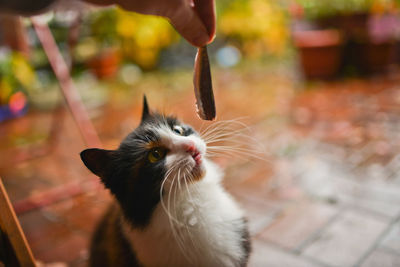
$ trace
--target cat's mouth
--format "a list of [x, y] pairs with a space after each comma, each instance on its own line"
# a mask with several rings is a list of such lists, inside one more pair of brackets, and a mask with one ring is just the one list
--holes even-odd
[[185, 140], [185, 141], [176, 146], [171, 148], [171, 153], [167, 157], [167, 168], [173, 170], [171, 177], [178, 177], [178, 181], [179, 180], [184, 183], [189, 183], [196, 182], [200, 180], [204, 177], [206, 171], [205, 160], [205, 148], [200, 144], [196, 143], [191, 140]]
[[191, 151], [191, 155], [196, 164], [196, 166], [199, 165], [203, 164], [202, 163], [202, 155], [196, 148], [192, 153]]
[[205, 172], [205, 170], [203, 164], [203, 156], [201, 152], [199, 150], [195, 149], [194, 150], [190, 152], [190, 154], [195, 163], [191, 171], [193, 181], [198, 181], [204, 176]]

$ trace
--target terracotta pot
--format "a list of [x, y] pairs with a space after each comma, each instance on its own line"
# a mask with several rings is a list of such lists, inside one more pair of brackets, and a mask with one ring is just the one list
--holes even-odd
[[340, 66], [342, 53], [342, 47], [343, 41], [340, 32], [336, 30], [312, 30], [308, 31], [300, 31], [293, 34], [294, 43], [298, 50], [300, 63], [305, 77], [309, 79], [317, 78], [326, 79], [335, 77], [337, 74]]
[[319, 25], [325, 27], [333, 27], [339, 29], [343, 34], [346, 40], [345, 46], [344, 44], [342, 66], [343, 70], [349, 67], [354, 67], [360, 74], [367, 74], [386, 71], [391, 64], [395, 63], [396, 51], [395, 37], [400, 25], [400, 20], [397, 15], [389, 14], [382, 14], [376, 15], [365, 13], [355, 13], [357, 14], [340, 15], [328, 18], [318, 20]]
[[118, 70], [119, 65], [120, 61], [120, 57], [118, 51], [113, 49], [108, 49], [110, 50], [105, 50], [100, 54], [90, 59], [87, 64], [91, 70], [99, 79], [108, 78], [114, 76]]

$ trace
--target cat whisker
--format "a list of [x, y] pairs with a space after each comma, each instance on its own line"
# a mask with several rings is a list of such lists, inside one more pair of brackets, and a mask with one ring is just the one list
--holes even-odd
[[[255, 138], [251, 136], [251, 128], [241, 121], [235, 120], [229, 120], [227, 121], [222, 121], [209, 125], [202, 133], [202, 137], [207, 147], [207, 156], [219, 156], [236, 157], [247, 160], [250, 158], [269, 162], [267, 153], [263, 146], [260, 146], [260, 142]], [[253, 149], [248, 145], [256, 145]]]
[[[204, 127], [201, 127], [200, 131], [199, 131], [201, 135], [208, 132], [213, 130], [214, 129], [220, 128], [224, 126], [224, 125], [229, 126], [231, 126], [235, 124], [247, 127], [244, 123], [240, 122], [241, 119], [245, 119], [247, 117], [240, 117], [236, 119], [227, 120], [223, 120], [212, 123], [205, 128], [207, 129], [201, 129]], [[211, 130], [210, 129], [213, 127], [213, 129]]]
[[[164, 209], [167, 214], [171, 215], [168, 211], [167, 207], [165, 206], [163, 194], [163, 193], [166, 181], [167, 182], [170, 184], [170, 190], [172, 188], [176, 178], [176, 176], [173, 177], [172, 181], [170, 181], [170, 176], [178, 169], [178, 165], [175, 165], [175, 166], [171, 168], [166, 172], [165, 177], [162, 182], [160, 188], [160, 201]], [[170, 192], [168, 195], [170, 196]]]
[[219, 139], [223, 139], [221, 140], [224, 141], [228, 139], [235, 139], [242, 138], [246, 140], [248, 140], [257, 141], [257, 140], [251, 137], [251, 132], [246, 130], [247, 129], [222, 129], [217, 131], [216, 131], [206, 136], [202, 136], [203, 139], [205, 143], [208, 143], [220, 141]]
[[246, 141], [238, 138], [244, 137], [240, 136], [228, 136], [226, 137], [221, 137], [211, 140], [206, 143], [207, 146], [213, 145], [217, 145], [221, 143], [224, 144], [229, 144], [231, 143], [236, 145], [237, 144], [244, 146], [248, 145], [249, 142], [244, 142]]
[[[192, 203], [195, 203], [191, 194], [190, 191], [195, 191], [193, 192], [197, 195], [201, 195], [197, 187], [197, 184], [195, 183], [196, 179], [195, 178], [191, 172], [189, 172], [187, 173], [188, 177], [186, 177], [186, 179], [189, 183], [186, 184], [188, 192], [190, 197], [189, 198]], [[204, 224], [203, 219], [197, 215], [196, 220], [197, 218], [197, 222], [195, 223], [202, 225], [203, 232], [207, 230], [207, 228]], [[191, 186], [191, 190], [188, 189], [189, 185]], [[198, 251], [200, 251], [200, 248], [197, 247]], [[194, 245], [197, 246], [197, 243]]]
[[[195, 251], [187, 250], [183, 244], [185, 243], [182, 237], [182, 234], [177, 227], [184, 227], [189, 234], [189, 238], [192, 239], [189, 228], [185, 222], [181, 222], [178, 218], [177, 210], [176, 210], [178, 198], [178, 192], [181, 192], [181, 187], [182, 179], [190, 199], [192, 199], [190, 191], [188, 188], [187, 179], [187, 175], [190, 175], [190, 170], [185, 163], [186, 159], [182, 159], [177, 161], [173, 168], [167, 171], [165, 178], [162, 184], [162, 188], [164, 187], [166, 180], [170, 181], [170, 186], [167, 199], [167, 204], [165, 205], [163, 197], [161, 200], [161, 203], [168, 217], [171, 227], [171, 232], [179, 247], [185, 257], [190, 261], [193, 256], [189, 255], [195, 253]], [[192, 240], [193, 246], [196, 246], [194, 240]], [[172, 182], [170, 176], [173, 174]]]
[[209, 137], [209, 138], [204, 141], [207, 145], [220, 142], [224, 142], [241, 143], [245, 144], [252, 143], [260, 143], [258, 140], [250, 136], [249, 135], [248, 133], [244, 133], [244, 131], [240, 130], [236, 130], [238, 131], [220, 133]]
[[[185, 249], [184, 242], [181, 237], [179, 233], [179, 229], [176, 229], [174, 224], [171, 224], [171, 226], [173, 233], [175, 239], [179, 245], [179, 246], [182, 251], [182, 253], [185, 253]], [[173, 204], [173, 208], [175, 212], [175, 216], [179, 215], [177, 213], [176, 206], [177, 208], [177, 187], [176, 185], [174, 189]], [[178, 184], [179, 184], [180, 174], [180, 170], [178, 170], [178, 173], [176, 177], [174, 177], [174, 182], [176, 178]], [[177, 226], [187, 226], [183, 223], [181, 223], [181, 224]], [[167, 201], [170, 202], [170, 199]], [[170, 207], [169, 203], [168, 206]]]
[[[182, 226], [187, 226], [184, 224], [180, 223], [179, 225], [175, 223], [178, 222], [171, 219], [173, 218], [170, 218], [169, 223], [170, 221], [171, 231], [171, 232], [179, 248], [184, 256], [185, 257], [189, 259], [189, 257], [185, 249], [184, 241], [180, 234], [179, 228], [175, 227], [177, 226], [181, 227]], [[177, 176], [174, 177], [173, 182], [179, 179], [180, 174], [179, 170]], [[174, 199], [174, 203], [176, 203], [177, 196], [176, 195], [176, 188], [178, 187], [175, 187]], [[170, 203], [170, 199], [168, 199], [168, 203]], [[168, 207], [171, 207], [169, 206], [171, 205], [167, 204]], [[172, 191], [172, 186], [171, 189]], [[174, 208], [175, 209], [176, 205]]]
[[208, 155], [213, 156], [219, 156], [238, 157], [244, 159], [252, 158], [255, 159], [267, 162], [271, 162], [266, 155], [260, 152], [258, 152], [254, 150], [245, 149], [245, 148], [232, 147], [226, 146], [228, 147], [210, 147], [207, 152]]
[[[168, 217], [169, 222], [171, 227], [171, 231], [173, 236], [177, 243], [180, 248], [181, 249], [182, 249], [182, 245], [179, 239], [178, 234], [175, 228], [175, 223], [177, 222], [179, 223], [175, 218], [170, 212], [168, 201], [167, 204], [167, 206], [165, 206], [164, 200], [161, 195], [161, 199], [160, 201], [162, 206]], [[166, 176], [161, 187], [161, 191], [162, 190], [164, 182], [168, 179], [169, 175], [166, 175]], [[175, 176], [172, 180], [170, 188], [171, 191], [172, 187], [172, 186], [175, 180]], [[169, 173], [170, 175], [172, 172], [172, 170], [175, 168], [171, 168], [171, 170]], [[168, 198], [170, 195], [169, 193], [169, 195]]]
[[[185, 168], [183, 177], [184, 183], [186, 190], [186, 191], [188, 195], [189, 201], [193, 203], [193, 199], [189, 189], [188, 187], [187, 180], [188, 170], [189, 169]], [[191, 233], [191, 231], [188, 225], [188, 223], [186, 223], [185, 226], [185, 228], [188, 234], [189, 238], [190, 239], [193, 246], [193, 248], [196, 248], [196, 244], [193, 239]], [[194, 249], [189, 251], [192, 251], [192, 254], [195, 253]], [[185, 212], [184, 210], [183, 212]]]
[[[189, 262], [192, 262], [195, 251], [192, 249], [188, 249], [187, 245], [188, 244], [184, 245], [185, 243], [182, 236], [180, 236], [184, 234], [177, 231], [176, 232], [175, 238], [176, 238], [178, 243], [183, 244], [180, 247], [181, 250], [183, 255], [187, 258]], [[177, 175], [178, 180], [179, 180], [183, 179], [187, 189], [187, 186], [185, 174], [187, 170], [187, 168], [183, 167], [181, 172], [181, 168], [178, 172], [178, 177]], [[182, 223], [185, 228], [188, 235], [195, 248], [195, 243], [193, 239], [192, 240], [191, 232], [187, 224], [188, 223]], [[177, 207], [176, 201], [179, 199], [176, 196], [176, 189], [175, 191], [175, 195], [174, 199], [175, 203], [175, 207]]]
[[261, 152], [248, 148], [246, 148], [242, 146], [238, 146], [222, 145], [218, 145], [216, 146], [208, 146], [207, 148], [212, 151], [223, 151], [221, 150], [228, 151], [241, 151], [245, 152], [254, 153], [262, 154]]
[[[181, 224], [170, 212], [170, 210], [168, 206], [168, 200], [167, 202], [167, 206], [166, 206], [164, 201], [163, 192], [164, 186], [166, 181], [169, 181], [169, 179], [168, 179], [171, 174], [173, 170], [173, 168], [171, 168], [171, 171], [165, 177], [161, 185], [160, 190], [160, 202], [163, 209], [166, 213], [169, 219], [174, 221], [179, 224]], [[175, 177], [174, 177], [170, 185], [170, 190], [172, 189], [174, 181], [175, 181]], [[170, 197], [170, 193], [168, 193], [168, 198]]]
[[245, 128], [239, 129], [237, 129], [236, 127], [234, 128], [219, 129], [216, 131], [211, 132], [213, 133], [209, 133], [206, 135], [201, 137], [206, 140], [210, 140], [213, 137], [221, 135], [228, 136], [237, 135], [247, 132], [245, 133], [250, 133], [252, 132], [248, 129], [243, 129]]

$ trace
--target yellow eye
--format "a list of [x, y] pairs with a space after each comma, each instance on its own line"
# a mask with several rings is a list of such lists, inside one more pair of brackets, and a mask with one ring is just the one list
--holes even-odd
[[166, 154], [166, 150], [164, 148], [158, 147], [159, 148], [154, 148], [151, 150], [150, 151], [148, 155], [148, 159], [150, 163], [154, 163], [164, 158]]
[[184, 133], [184, 129], [180, 126], [178, 125], [174, 125], [176, 126], [173, 126], [173, 130], [176, 134], [181, 135], [185, 134]]

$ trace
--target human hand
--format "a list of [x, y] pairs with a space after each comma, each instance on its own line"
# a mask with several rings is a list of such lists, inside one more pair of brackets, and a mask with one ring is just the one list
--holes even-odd
[[133, 11], [138, 13], [156, 15], [166, 17], [179, 33], [189, 42], [193, 45], [199, 47], [203, 46], [212, 41], [215, 35], [215, 9], [214, 0], [84, 0], [84, 1], [100, 5], [107, 5], [116, 4], [129, 11]]

